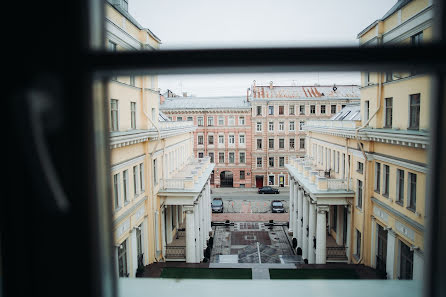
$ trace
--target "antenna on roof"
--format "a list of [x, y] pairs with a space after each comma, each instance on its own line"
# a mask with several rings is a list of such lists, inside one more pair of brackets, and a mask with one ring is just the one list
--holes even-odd
[[335, 93], [337, 89], [336, 84], [334, 84], [333, 89], [333, 90]]

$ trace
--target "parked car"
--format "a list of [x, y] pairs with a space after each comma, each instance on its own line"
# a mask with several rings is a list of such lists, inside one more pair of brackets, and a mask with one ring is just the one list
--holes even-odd
[[273, 200], [271, 203], [271, 207], [272, 213], [284, 213], [285, 211], [284, 207], [282, 202], [278, 200]]
[[222, 198], [213, 198], [213, 199], [211, 203], [212, 212], [215, 213], [223, 213], [223, 203]]
[[259, 188], [258, 191], [259, 194], [278, 194], [280, 193], [278, 189], [270, 187], [271, 186], [264, 186], [266, 187]]

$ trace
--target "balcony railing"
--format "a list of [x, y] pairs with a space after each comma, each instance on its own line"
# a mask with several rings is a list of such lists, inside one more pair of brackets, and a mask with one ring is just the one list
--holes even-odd
[[184, 246], [167, 246], [166, 249], [166, 259], [185, 259], [186, 255], [186, 247]]
[[183, 167], [177, 169], [172, 178], [166, 178], [162, 180], [161, 185], [164, 190], [169, 189], [190, 189], [194, 188], [194, 184], [199, 180], [203, 173], [208, 167], [210, 163], [210, 156], [205, 157], [196, 159], [192, 157], [188, 158]]
[[170, 129], [174, 129], [189, 128], [194, 126], [194, 125], [193, 121], [160, 121], [159, 123], [159, 127], [161, 130]]
[[342, 246], [337, 246], [339, 247], [327, 247], [327, 259], [345, 260], [347, 259], [346, 252], [346, 247]]

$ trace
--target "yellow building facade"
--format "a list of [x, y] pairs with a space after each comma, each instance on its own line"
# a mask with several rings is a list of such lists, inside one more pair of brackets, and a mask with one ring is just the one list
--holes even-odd
[[[209, 179], [213, 166], [208, 159], [193, 159], [193, 133], [196, 128], [192, 122], [171, 122], [159, 110], [160, 97], [157, 76], [118, 76], [111, 78], [108, 84], [108, 97], [110, 132], [111, 166], [111, 177], [113, 208], [113, 224], [115, 243], [115, 263], [119, 277], [133, 277], [142, 271], [143, 266], [160, 261], [166, 261], [166, 246], [177, 236], [177, 230], [182, 228], [186, 223], [186, 211], [197, 217], [196, 228], [202, 230], [200, 234], [190, 231], [188, 236], [201, 240], [201, 244], [189, 248], [194, 257], [188, 259], [192, 262], [200, 261], [205, 250], [210, 228], [210, 207], [205, 209], [205, 199], [210, 199]], [[106, 44], [109, 51], [138, 50], [158, 50], [161, 43], [160, 39], [148, 29], [142, 27], [127, 11], [127, 1], [116, 1], [106, 2]], [[189, 174], [176, 180], [177, 175], [184, 172]], [[200, 214], [198, 208], [194, 209], [194, 205], [200, 205]], [[186, 247], [183, 247], [185, 261]]]
[[[427, 149], [429, 141], [429, 110], [431, 91], [430, 77], [426, 73], [411, 72], [361, 73], [361, 102], [357, 109], [361, 118], [349, 120], [341, 116], [327, 121], [309, 121], [306, 125], [309, 152], [304, 160], [295, 159], [287, 165], [290, 172], [294, 172], [295, 194], [290, 193], [290, 204], [301, 188], [309, 197], [309, 202], [318, 205], [315, 189], [323, 189], [332, 201], [326, 201], [326, 218], [329, 232], [340, 249], [344, 248], [347, 261], [351, 263], [362, 263], [385, 272], [388, 279], [422, 279], [424, 260], [424, 242], [426, 175], [428, 170]], [[414, 46], [432, 39], [432, 2], [419, 0], [407, 1], [401, 0], [382, 18], [373, 23], [357, 35], [361, 46], [374, 46], [394, 44], [410, 44]], [[298, 226], [299, 212], [309, 212], [296, 199], [293, 219]], [[297, 238], [299, 247], [298, 230], [294, 227], [293, 237]], [[306, 165], [309, 179], [303, 178]], [[320, 170], [324, 172], [320, 179], [320, 188], [318, 182]], [[336, 201], [340, 196], [347, 201]], [[312, 184], [311, 174], [316, 175]], [[337, 179], [341, 185], [333, 185]], [[335, 257], [327, 262], [338, 261]], [[338, 193], [340, 188], [346, 193]], [[349, 190], [353, 196], [348, 195]]]

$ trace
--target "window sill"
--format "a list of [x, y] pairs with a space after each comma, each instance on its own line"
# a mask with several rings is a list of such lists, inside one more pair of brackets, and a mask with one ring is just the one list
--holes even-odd
[[353, 257], [356, 262], [358, 262], [360, 258], [360, 256], [356, 254], [353, 254]]
[[396, 200], [395, 203], [401, 206], [402, 208], [403, 206], [403, 202], [398, 200]]
[[414, 213], [416, 212], [416, 209], [415, 209], [411, 207], [406, 207], [408, 210]]

